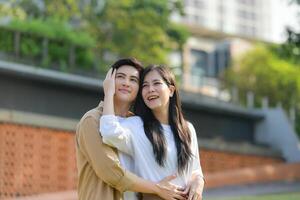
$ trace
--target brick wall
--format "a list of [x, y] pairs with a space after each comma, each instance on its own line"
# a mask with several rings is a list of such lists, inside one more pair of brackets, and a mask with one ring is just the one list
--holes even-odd
[[204, 149], [200, 149], [201, 166], [202, 166], [203, 171], [205, 174], [218, 172], [236, 169], [239, 169], [247, 167], [253, 167], [265, 165], [270, 164], [274, 164], [281, 163], [284, 161], [281, 159], [272, 157], [253, 155], [249, 155], [227, 152], [219, 151]]
[[0, 198], [9, 197], [20, 196], [38, 193], [57, 191], [74, 189], [76, 185], [76, 179], [77, 177], [75, 161], [74, 136], [75, 135], [70, 132], [20, 125], [1, 123], [0, 126]]
[[[0, 123], [0, 199], [8, 197], [24, 196], [34, 194], [75, 189], [77, 176], [76, 167], [75, 149], [74, 144], [74, 133], [71, 132], [39, 127], [34, 127], [26, 125], [20, 125], [9, 123]], [[204, 173], [210, 173], [225, 171], [229, 169], [235, 169], [283, 162], [281, 160], [268, 157], [246, 155], [202, 149], [200, 150], [201, 163]]]

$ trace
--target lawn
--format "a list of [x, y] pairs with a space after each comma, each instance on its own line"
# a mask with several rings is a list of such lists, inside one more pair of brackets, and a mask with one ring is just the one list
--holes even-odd
[[264, 195], [252, 196], [239, 197], [225, 198], [206, 198], [203, 200], [300, 200], [300, 193], [281, 193], [279, 194]]

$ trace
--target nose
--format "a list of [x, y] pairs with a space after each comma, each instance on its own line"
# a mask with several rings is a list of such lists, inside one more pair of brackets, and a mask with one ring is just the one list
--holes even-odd
[[130, 80], [126, 78], [125, 78], [122, 83], [123, 86], [125, 86], [129, 87], [129, 84]]
[[150, 84], [148, 90], [148, 92], [153, 92], [154, 90], [154, 88], [152, 84]]

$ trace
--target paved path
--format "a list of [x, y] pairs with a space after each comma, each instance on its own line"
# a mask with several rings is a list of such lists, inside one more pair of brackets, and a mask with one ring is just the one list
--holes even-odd
[[248, 196], [259, 195], [277, 193], [296, 192], [300, 192], [300, 181], [296, 182], [286, 181], [282, 182], [275, 182], [263, 184], [264, 183], [247, 185], [235, 186], [229, 186], [221, 188], [211, 189], [204, 191], [204, 199], [208, 199], [212, 198], [221, 199], [225, 197], [229, 197]]

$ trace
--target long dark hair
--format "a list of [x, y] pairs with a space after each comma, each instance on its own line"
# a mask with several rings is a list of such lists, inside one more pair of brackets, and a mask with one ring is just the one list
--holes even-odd
[[174, 86], [175, 89], [172, 97], [170, 97], [169, 108], [169, 119], [168, 119], [174, 138], [177, 151], [177, 156], [178, 172], [181, 173], [187, 168], [189, 159], [191, 158], [192, 154], [190, 147], [191, 141], [191, 135], [186, 121], [183, 116], [180, 99], [174, 76], [167, 67], [160, 65], [151, 65], [144, 69], [141, 77], [139, 93], [136, 104], [134, 110], [135, 114], [139, 115], [143, 119], [145, 133], [152, 145], [155, 158], [157, 162], [160, 166], [164, 166], [166, 158], [166, 143], [161, 123], [156, 119], [150, 108], [147, 107], [142, 98], [142, 86], [145, 76], [150, 72], [154, 70], [158, 72], [164, 81], [168, 86]]

